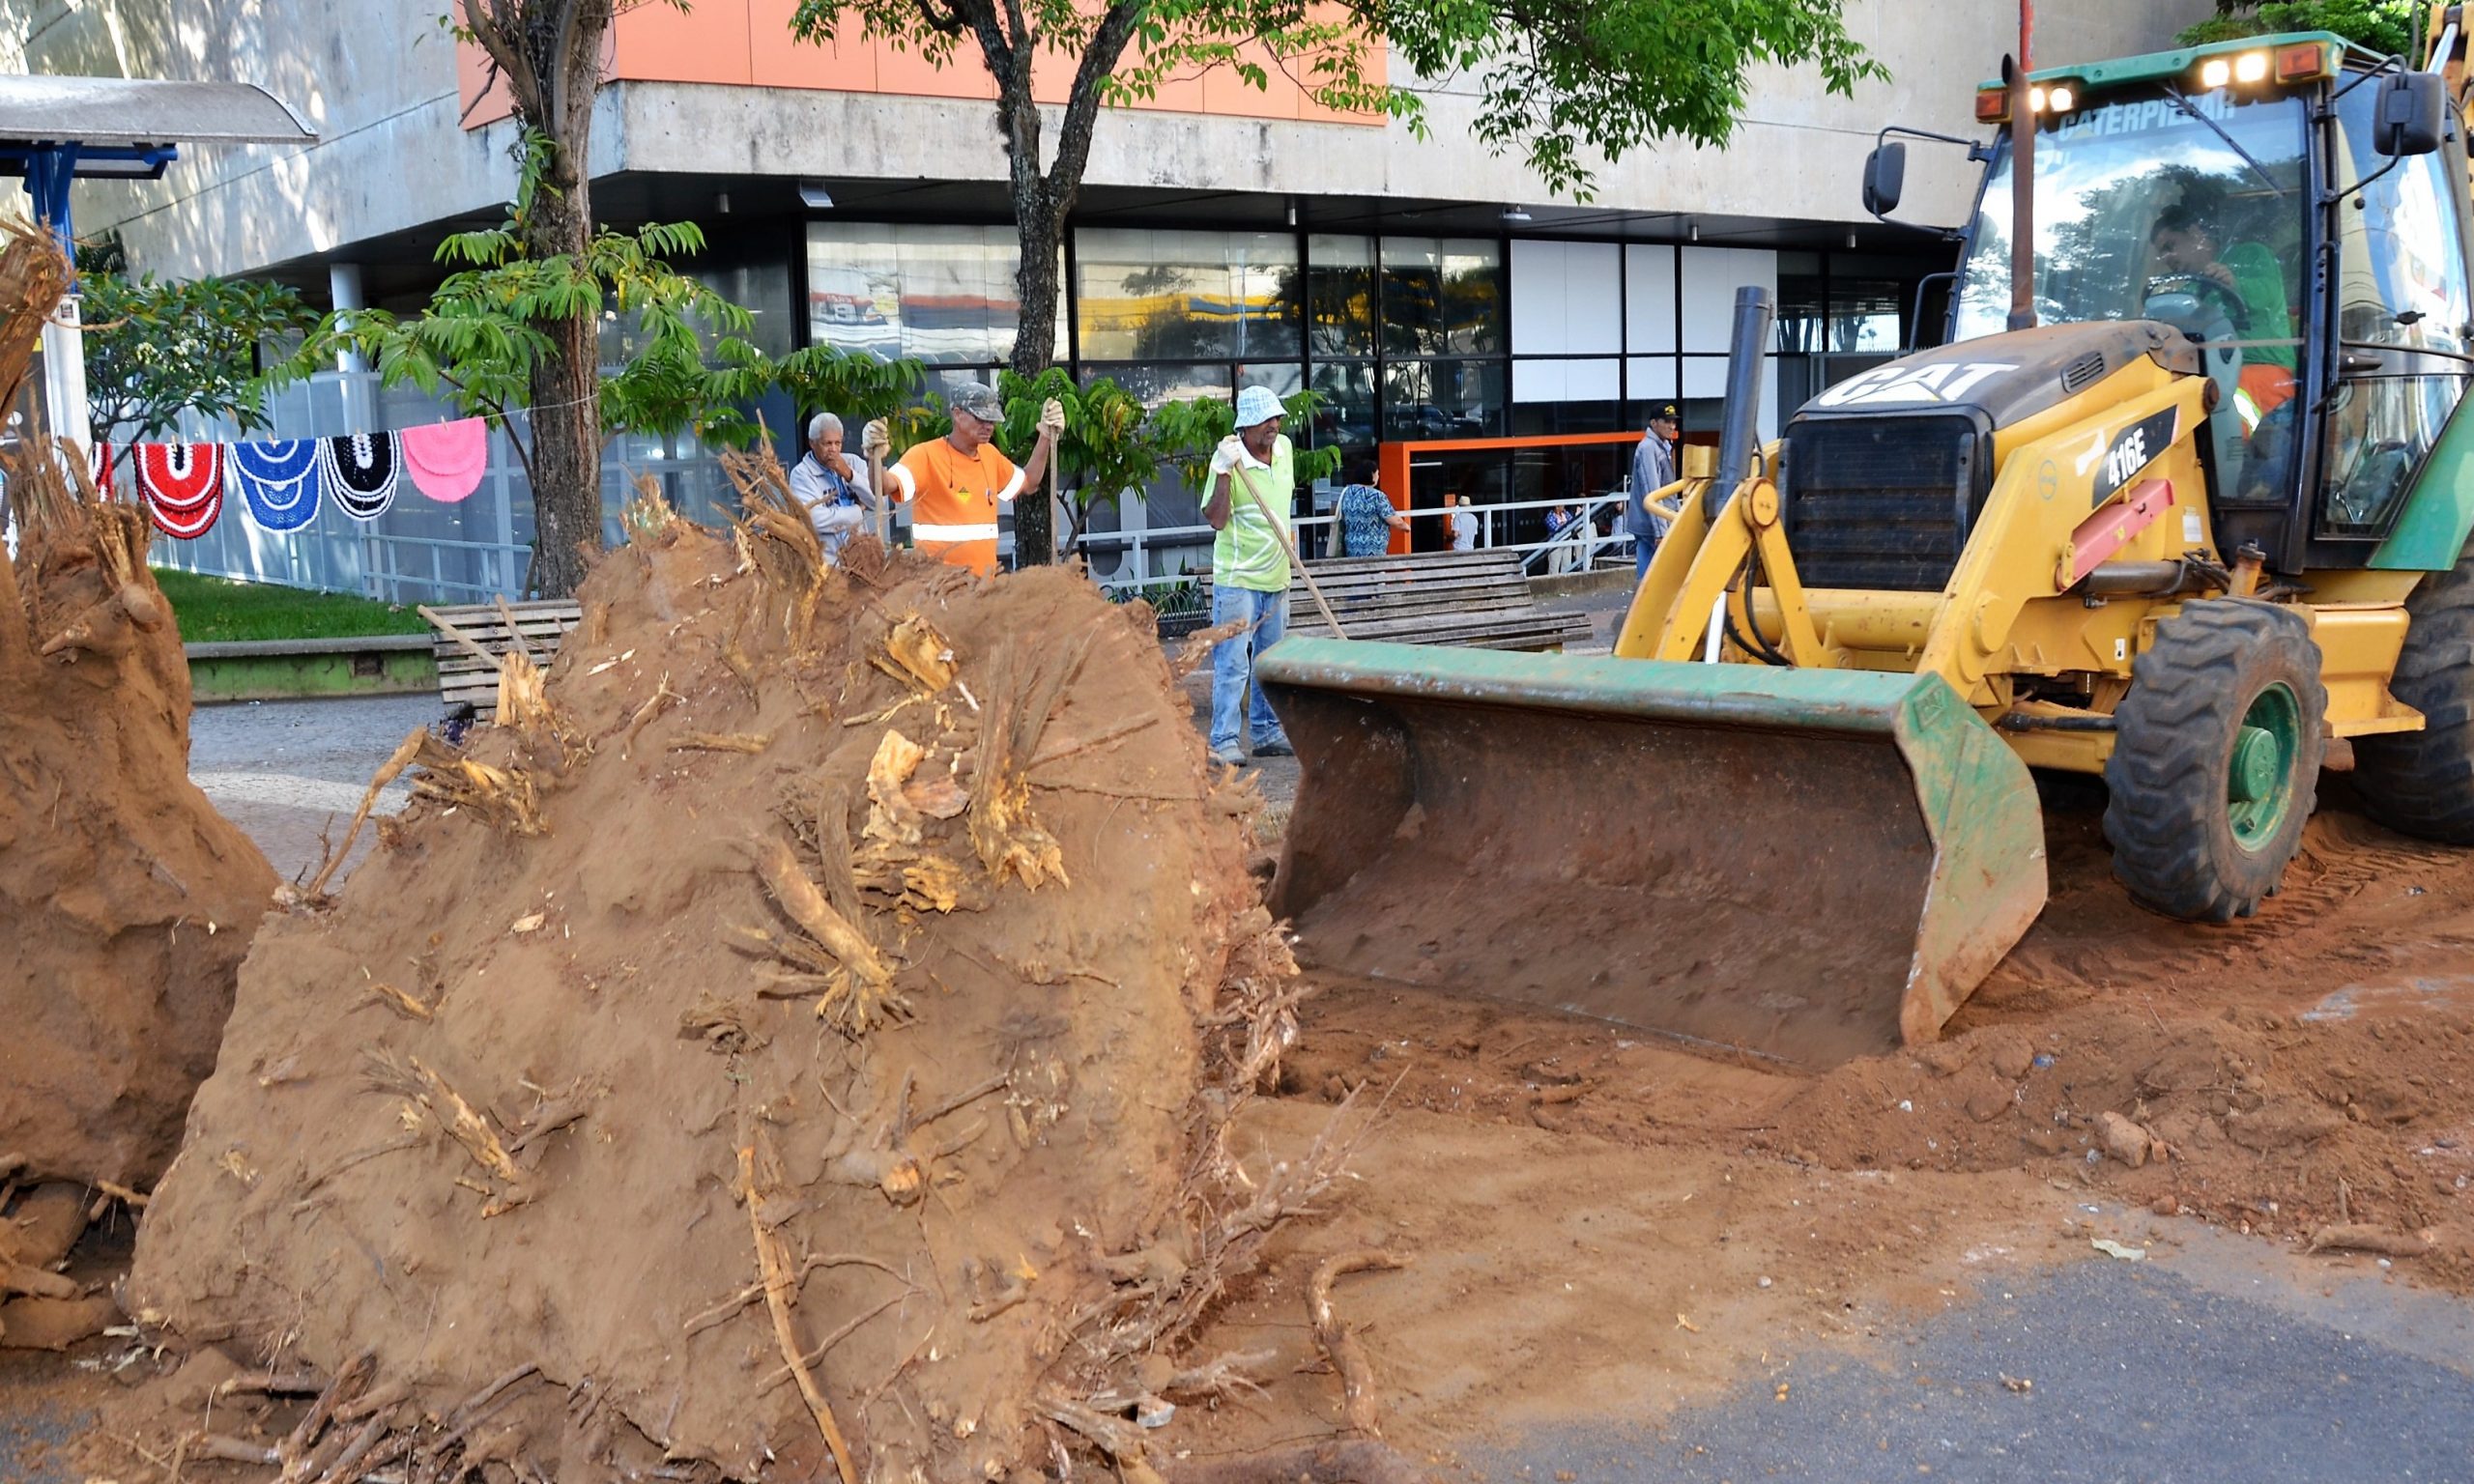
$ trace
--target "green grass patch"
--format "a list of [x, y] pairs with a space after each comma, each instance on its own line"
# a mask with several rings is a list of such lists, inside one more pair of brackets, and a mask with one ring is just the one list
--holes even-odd
[[390, 605], [352, 596], [316, 592], [274, 585], [244, 583], [158, 568], [154, 575], [176, 614], [182, 639], [187, 642], [321, 639], [428, 632], [428, 624], [411, 607]]

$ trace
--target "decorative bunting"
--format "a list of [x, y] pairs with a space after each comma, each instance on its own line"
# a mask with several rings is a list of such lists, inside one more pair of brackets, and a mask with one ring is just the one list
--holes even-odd
[[248, 513], [261, 528], [277, 532], [299, 529], [315, 517], [319, 497], [319, 440], [303, 439], [233, 443], [229, 446], [227, 478], [237, 486]]
[[468, 498], [476, 488], [486, 468], [488, 449], [487, 430], [482, 418], [472, 417], [449, 422], [406, 428], [397, 435], [404, 468], [418, 491], [436, 501], [453, 503]]
[[182, 539], [195, 539], [212, 528], [219, 517], [223, 497], [223, 449], [213, 443], [140, 443], [134, 446], [135, 483], [153, 523], [167, 534]]
[[176, 511], [191, 511], [221, 498], [224, 467], [222, 445], [211, 443], [174, 443], [143, 442], [135, 445], [137, 485], [150, 505]]
[[373, 521], [388, 509], [395, 497], [401, 469], [401, 453], [395, 434], [382, 433], [336, 436], [319, 441], [318, 471], [323, 492], [357, 521]]

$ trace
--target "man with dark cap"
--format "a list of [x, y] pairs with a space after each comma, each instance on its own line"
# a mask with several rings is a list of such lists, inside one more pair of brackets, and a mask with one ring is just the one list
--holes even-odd
[[1678, 480], [1676, 443], [1680, 436], [1680, 413], [1674, 402], [1654, 405], [1644, 438], [1636, 449], [1631, 468], [1631, 493], [1626, 504], [1625, 529], [1633, 537], [1636, 561], [1636, 585], [1645, 578], [1657, 541], [1664, 531], [1664, 523], [1647, 504], [1651, 496]]
[[[1017, 468], [992, 441], [1005, 414], [996, 390], [974, 381], [953, 390], [948, 400], [952, 425], [947, 437], [916, 445], [885, 469], [887, 492], [896, 501], [915, 501], [912, 531], [919, 551], [988, 576], [997, 571], [998, 505], [1012, 502], [1024, 490], [1038, 491], [1065, 421], [1060, 402], [1051, 398], [1043, 405], [1035, 446], [1026, 466]], [[878, 418], [863, 430], [863, 448], [879, 455], [890, 445], [884, 423]]]

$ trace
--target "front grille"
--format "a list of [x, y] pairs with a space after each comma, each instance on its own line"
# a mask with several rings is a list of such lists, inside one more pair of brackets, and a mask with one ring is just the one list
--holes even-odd
[[1808, 587], [1932, 591], [1943, 588], [1963, 548], [1977, 499], [1976, 432], [1971, 420], [1957, 415], [1800, 419], [1789, 427], [1783, 524], [1800, 581]]

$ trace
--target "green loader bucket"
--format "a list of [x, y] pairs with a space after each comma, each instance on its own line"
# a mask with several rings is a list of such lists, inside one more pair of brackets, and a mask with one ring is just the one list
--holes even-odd
[[1308, 962], [1355, 975], [1516, 1000], [1815, 1068], [1930, 1039], [2025, 931], [2047, 899], [2044, 837], [2032, 781], [2013, 752], [1938, 676], [1629, 660], [1291, 638], [1264, 652], [1255, 672], [1301, 756], [1301, 783], [1273, 893], [1273, 911], [1293, 919]]

